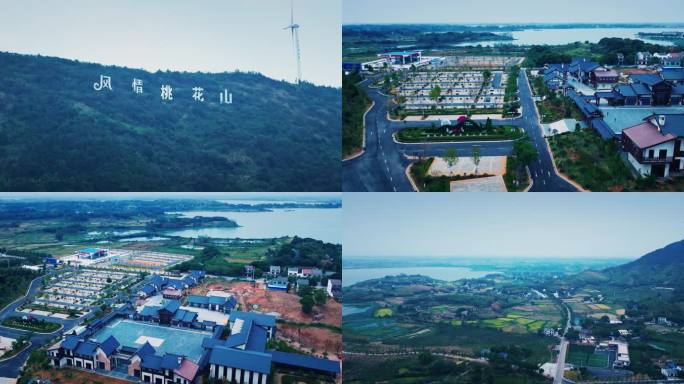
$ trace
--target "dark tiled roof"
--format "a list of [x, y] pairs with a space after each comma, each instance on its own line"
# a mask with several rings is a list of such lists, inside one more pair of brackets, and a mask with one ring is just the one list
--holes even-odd
[[100, 344], [100, 349], [108, 356], [117, 349], [120, 345], [120, 343], [113, 337], [115, 336], [111, 336], [108, 338]]
[[145, 342], [136, 352], [137, 355], [142, 356], [153, 354], [156, 352], [154, 348], [148, 343], [150, 342]]
[[161, 367], [163, 358], [161, 357], [153, 354], [143, 355], [142, 358], [141, 367], [144, 368], [151, 369], [159, 371], [163, 368]]
[[75, 335], [69, 335], [65, 337], [64, 341], [62, 341], [61, 346], [63, 348], [67, 350], [74, 350], [78, 345], [79, 341], [79, 337]]
[[87, 342], [80, 342], [74, 352], [77, 354], [85, 356], [89, 356], [93, 355], [97, 347], [97, 344], [89, 341], [85, 341]]
[[171, 369], [171, 370], [175, 369], [179, 367], [183, 358], [182, 356], [177, 355], [169, 353], [168, 353], [164, 355], [162, 359], [161, 366], [164, 369]]
[[225, 366], [247, 370], [260, 373], [269, 374], [271, 369], [271, 354], [259, 352], [249, 351], [234, 349], [222, 346], [216, 346], [211, 352], [209, 360], [210, 363]]
[[660, 76], [653, 74], [638, 74], [634, 75], [631, 75], [630, 78], [636, 82], [638, 82], [646, 84], [650, 86], [652, 86], [660, 83], [664, 81]]
[[[661, 128], [661, 131], [665, 134], [671, 134], [678, 137], [684, 137], [684, 114], [668, 114], [663, 116], [666, 118], [665, 123]], [[659, 116], [655, 116], [656, 120]]]
[[276, 351], [269, 351], [272, 355], [272, 361], [276, 363], [303, 368], [337, 374], [341, 372], [340, 362], [331, 360], [323, 359], [305, 355]]
[[662, 70], [661, 75], [664, 80], [671, 81], [683, 81], [684, 79], [684, 68], [666, 68]]
[[232, 322], [239, 318], [245, 320], [253, 320], [257, 325], [270, 327], [274, 327], [276, 322], [275, 316], [253, 312], [232, 311], [230, 315], [230, 321]]

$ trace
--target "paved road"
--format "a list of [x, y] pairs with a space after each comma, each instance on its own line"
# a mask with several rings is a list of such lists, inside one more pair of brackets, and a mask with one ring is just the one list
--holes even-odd
[[574, 186], [556, 174], [553, 165], [552, 159], [547, 146], [546, 141], [542, 134], [542, 128], [539, 122], [540, 118], [535, 104], [527, 77], [525, 69], [521, 69], [518, 77], [519, 95], [523, 113], [521, 120], [521, 125], [525, 130], [539, 153], [539, 159], [529, 166], [533, 181], [533, 187], [529, 190], [532, 192], [575, 192], [578, 190]]
[[397, 150], [391, 135], [392, 131], [390, 121], [386, 119], [388, 97], [381, 94], [379, 90], [370, 88], [371, 79], [366, 79], [362, 84], [369, 96], [376, 103], [366, 115], [366, 146], [364, 154], [354, 159], [343, 163], [343, 191], [357, 191], [361, 192], [370, 191], [378, 192], [383, 191], [409, 191], [413, 190], [405, 175], [405, 169], [409, 163]]
[[[61, 319], [49, 317], [44, 319], [64, 325], [61, 329], [49, 334], [41, 334], [33, 333], [30, 338], [31, 346], [22, 352], [5, 361], [0, 362], [0, 377], [4, 377], [15, 378], [19, 376], [21, 369], [25, 363], [30, 353], [48, 342], [64, 331], [72, 328], [81, 320], [86, 317], [92, 316], [92, 313], [80, 319]], [[21, 316], [25, 314], [15, 310], [27, 300], [33, 298], [41, 286], [45, 276], [41, 276], [32, 281], [25, 296], [8, 305], [0, 311], [0, 321], [11, 316]], [[22, 336], [26, 336], [31, 334], [31, 332], [10, 328], [0, 326], [0, 335], [16, 339]]]
[[568, 346], [568, 342], [565, 336], [570, 327], [571, 319], [571, 314], [569, 308], [565, 304], [561, 304], [567, 312], [566, 324], [561, 336], [559, 354], [556, 367], [556, 373], [554, 377], [554, 384], [564, 384], [564, 379], [565, 363], [567, 352]]
[[[387, 120], [387, 109], [388, 97], [380, 93], [379, 89], [368, 87], [372, 79], [366, 79], [362, 84], [375, 104], [366, 116], [366, 148], [364, 154], [352, 160], [343, 162], [343, 191], [348, 192], [383, 191], [409, 191], [413, 190], [405, 175], [405, 171], [409, 163], [405, 156], [431, 156], [442, 155], [447, 148], [455, 148], [462, 157], [470, 154], [473, 145], [479, 145], [481, 156], [506, 156], [512, 153], [512, 142], [455, 143], [425, 144], [398, 144], [392, 138], [393, 133], [409, 124], [413, 126], [430, 126], [432, 122], [401, 122]], [[518, 118], [492, 122], [496, 125], [503, 124], [515, 125], [524, 129], [539, 152], [539, 160], [529, 166], [534, 183], [531, 192], [568, 191], [576, 191], [576, 188], [555, 173], [550, 154], [543, 135], [539, 117], [525, 71], [521, 69], [518, 80], [523, 115]]]
[[[393, 139], [393, 133], [405, 126], [403, 122], [391, 121], [387, 119], [387, 110], [388, 97], [382, 94], [379, 89], [368, 87], [372, 80], [366, 79], [362, 84], [369, 96], [376, 103], [366, 116], [366, 146], [364, 154], [352, 160], [343, 162], [343, 192], [364, 192], [368, 191], [381, 192], [403, 192], [414, 191], [405, 174], [406, 168], [410, 163], [404, 155], [414, 155], [429, 156], [442, 155], [447, 148], [454, 148], [462, 155], [470, 154], [473, 145], [479, 145], [481, 156], [492, 156], [507, 155], [512, 152], [512, 142], [460, 143], [428, 144], [398, 144]], [[430, 122], [412, 122], [410, 126], [430, 125]], [[515, 121], [494, 122], [494, 124], [515, 124]]]

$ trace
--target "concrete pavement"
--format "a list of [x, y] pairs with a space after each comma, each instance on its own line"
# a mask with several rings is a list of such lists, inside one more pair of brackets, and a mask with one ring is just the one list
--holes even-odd
[[[366, 129], [365, 133], [366, 145], [365, 152], [356, 158], [343, 162], [343, 192], [386, 191], [414, 191], [407, 179], [405, 171], [410, 162], [406, 156], [441, 156], [447, 148], [455, 148], [461, 156], [470, 154], [473, 146], [479, 146], [481, 156], [506, 156], [512, 154], [513, 141], [491, 142], [429, 143], [405, 144], [394, 142], [393, 133], [407, 126], [430, 126], [433, 122], [429, 121], [417, 122], [388, 121], [388, 97], [380, 93], [379, 89], [369, 87], [372, 79], [366, 79], [361, 84], [375, 104], [366, 115]], [[552, 159], [543, 134], [539, 116], [525, 71], [521, 69], [518, 79], [520, 101], [523, 113], [519, 118], [493, 121], [494, 125], [509, 124], [523, 128], [539, 153], [539, 159], [528, 167], [533, 180], [532, 192], [546, 192], [557, 191], [561, 192], [578, 191], [575, 187], [556, 174]]]

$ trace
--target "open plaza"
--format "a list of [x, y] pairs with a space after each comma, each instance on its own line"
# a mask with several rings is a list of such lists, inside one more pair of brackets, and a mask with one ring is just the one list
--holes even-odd
[[65, 271], [47, 279], [46, 284], [41, 293], [35, 297], [33, 301], [24, 305], [21, 311], [30, 314], [65, 318], [65, 310], [75, 313], [88, 313], [92, 306], [103, 303], [103, 299], [111, 297], [135, 283], [139, 278], [138, 274], [107, 270], [85, 268]]
[[82, 248], [73, 255], [66, 256], [59, 259], [63, 262], [68, 262], [79, 265], [92, 266], [99, 268], [118, 269], [129, 271], [144, 272], [150, 272], [159, 271], [192, 258], [191, 256], [183, 254], [132, 249], [108, 249], [104, 250], [99, 248]]
[[[423, 109], [427, 108], [446, 109], [493, 109], [502, 108], [504, 103], [506, 74], [500, 71], [489, 72], [479, 71], [432, 71], [428, 72], [415, 72], [406, 74], [406, 78], [401, 84], [396, 94], [404, 100], [403, 105], [406, 109]], [[434, 89], [440, 89], [439, 95], [434, 94]]]

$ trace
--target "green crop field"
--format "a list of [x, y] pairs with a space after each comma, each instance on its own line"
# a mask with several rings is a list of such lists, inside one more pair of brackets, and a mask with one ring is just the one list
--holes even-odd
[[604, 368], [608, 366], [608, 354], [605, 352], [595, 352], [595, 348], [592, 346], [588, 346], [571, 344], [569, 348], [569, 352], [565, 362], [581, 367], [597, 367]]

